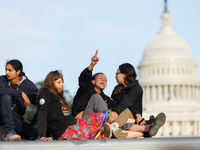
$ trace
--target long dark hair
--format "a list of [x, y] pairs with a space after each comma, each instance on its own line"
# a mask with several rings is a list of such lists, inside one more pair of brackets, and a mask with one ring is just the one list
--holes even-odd
[[61, 99], [61, 100], [66, 106], [70, 106], [69, 105], [65, 100], [63, 91], [60, 93], [59, 94], [54, 86], [54, 81], [58, 80], [60, 77], [64, 83], [63, 76], [58, 70], [54, 70], [56, 71], [52, 71], [49, 73], [48, 74], [45, 79], [43, 85], [39, 90], [38, 93], [39, 93], [45, 88], [49, 89], [54, 95], [60, 99]]
[[13, 69], [16, 71], [20, 70], [19, 78], [20, 77], [25, 76], [25, 73], [23, 71], [23, 67], [22, 63], [18, 60], [16, 59], [12, 59], [14, 60], [10, 60], [6, 62], [6, 67], [8, 64], [12, 65]]
[[120, 64], [119, 69], [121, 73], [126, 75], [124, 79], [124, 83], [128, 86], [129, 85], [136, 80], [137, 75], [134, 68], [131, 64], [127, 63], [125, 63], [121, 65]]
[[[123, 63], [125, 64], [121, 64], [119, 67], [119, 70], [121, 73], [126, 75], [124, 78], [124, 82], [127, 87], [129, 85], [136, 80], [137, 75], [135, 71], [135, 69], [132, 65], [128, 63]], [[114, 94], [118, 94], [122, 92], [120, 91], [124, 88], [118, 88]]]

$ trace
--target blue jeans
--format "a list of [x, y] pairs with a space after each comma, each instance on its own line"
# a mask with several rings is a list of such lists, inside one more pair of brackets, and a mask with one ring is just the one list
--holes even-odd
[[12, 97], [8, 95], [2, 95], [0, 98], [0, 124], [3, 125], [3, 129], [5, 130], [6, 134], [12, 133], [13, 132], [15, 133], [14, 127], [15, 129], [14, 123], [12, 111], [11, 106], [12, 108]]
[[17, 113], [13, 111], [12, 112], [11, 106], [12, 108], [12, 97], [8, 95], [2, 95], [0, 98], [0, 124], [3, 125], [4, 131], [5, 129], [6, 134], [13, 132], [15, 132], [20, 135], [22, 139], [33, 140], [37, 139], [38, 135], [38, 132], [32, 125], [24, 123], [23, 121], [23, 117]]

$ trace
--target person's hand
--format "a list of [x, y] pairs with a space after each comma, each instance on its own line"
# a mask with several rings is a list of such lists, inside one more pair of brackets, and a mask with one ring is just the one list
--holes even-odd
[[91, 63], [89, 67], [87, 68], [90, 70], [92, 70], [97, 63], [98, 63], [99, 59], [97, 55], [98, 53], [98, 49], [97, 49], [95, 54], [91, 59]]
[[31, 103], [29, 99], [25, 93], [23, 91], [22, 93], [22, 97], [24, 100], [24, 104], [26, 108], [29, 106], [31, 106]]
[[114, 122], [115, 119], [117, 119], [118, 115], [116, 112], [112, 111], [111, 111], [109, 115], [110, 117], [108, 121], [108, 123], [110, 123]]
[[31, 124], [31, 122], [27, 119], [23, 119], [23, 123], [24, 122], [27, 124]]
[[98, 49], [97, 49], [95, 54], [91, 59], [91, 64], [95, 66], [99, 60], [98, 55], [97, 57], [98, 51]]
[[146, 125], [146, 123], [144, 119], [140, 124], [138, 123], [143, 119], [141, 115], [140, 114], [136, 114], [136, 122], [137, 124], [142, 125]]
[[54, 140], [50, 137], [42, 137], [41, 136], [40, 141], [52, 141]]
[[139, 125], [146, 125], [146, 123], [144, 119]]

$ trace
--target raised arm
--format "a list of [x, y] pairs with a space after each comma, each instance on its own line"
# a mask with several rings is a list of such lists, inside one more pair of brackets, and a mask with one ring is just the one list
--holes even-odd
[[98, 49], [97, 49], [95, 54], [91, 59], [91, 63], [88, 68], [88, 70], [92, 71], [95, 65], [98, 63], [99, 59], [97, 55], [98, 53]]
[[97, 63], [99, 60], [98, 55], [97, 57], [98, 51], [97, 49], [95, 55], [91, 58], [91, 62], [89, 66], [82, 71], [79, 77], [79, 85], [82, 90], [86, 89], [91, 83], [92, 71], [94, 67]]

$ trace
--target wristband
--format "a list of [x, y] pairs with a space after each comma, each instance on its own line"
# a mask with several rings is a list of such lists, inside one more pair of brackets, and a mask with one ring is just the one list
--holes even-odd
[[142, 118], [142, 120], [137, 124], [141, 125], [139, 124], [144, 121], [144, 118]]

